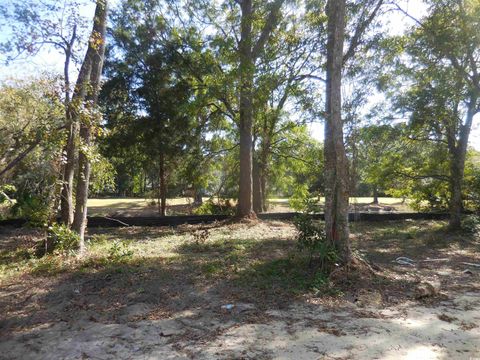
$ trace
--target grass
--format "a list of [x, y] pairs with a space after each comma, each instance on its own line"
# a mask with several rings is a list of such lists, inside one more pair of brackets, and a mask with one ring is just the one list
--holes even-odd
[[[153, 216], [158, 214], [158, 207], [152, 203], [152, 199], [126, 198], [108, 198], [104, 199], [89, 199], [88, 202], [89, 213], [92, 215], [107, 216], [105, 215], [144, 216]], [[173, 198], [167, 200], [167, 211], [169, 215], [184, 214], [188, 214], [194, 199], [188, 198]], [[271, 206], [271, 211], [276, 212], [284, 212], [293, 211], [289, 206], [289, 198], [269, 198], [269, 202]], [[380, 197], [379, 201], [381, 205], [393, 207], [399, 211], [409, 211], [408, 202], [402, 205], [402, 199], [398, 198], [394, 198]], [[365, 205], [373, 202], [373, 198], [369, 197], [353, 197], [349, 199], [351, 204]], [[324, 200], [323, 196], [320, 200], [320, 204], [324, 204]], [[236, 203], [232, 198], [231, 203]], [[209, 198], [204, 198], [205, 202]]]
[[[272, 288], [288, 288], [294, 292], [303, 291], [319, 280], [311, 278], [305, 257], [297, 252], [295, 240], [295, 230], [290, 224], [279, 222], [265, 222], [252, 226], [237, 224], [211, 227], [205, 241], [199, 243], [194, 234], [199, 230], [199, 226], [184, 226], [177, 229], [163, 228], [129, 228], [92, 230], [88, 239], [88, 255], [79, 259], [74, 253], [51, 255], [38, 259], [34, 253], [35, 238], [22, 243], [15, 239], [26, 236], [16, 234], [4, 235], [4, 243], [10, 242], [10, 246], [5, 246], [0, 252], [0, 282], [6, 282], [24, 274], [36, 276], [54, 276], [60, 273], [68, 273], [96, 271], [107, 268], [121, 271], [121, 267], [141, 267], [145, 264], [163, 263], [204, 279], [222, 279], [229, 278], [239, 284], [261, 289]], [[377, 261], [387, 254], [391, 258], [397, 256], [415, 256], [419, 252], [450, 245], [453, 237], [445, 235], [446, 223], [437, 221], [413, 221], [411, 222], [393, 222], [369, 224], [365, 223], [353, 223], [354, 246], [367, 253], [369, 257]], [[465, 235], [453, 235], [459, 242]]]

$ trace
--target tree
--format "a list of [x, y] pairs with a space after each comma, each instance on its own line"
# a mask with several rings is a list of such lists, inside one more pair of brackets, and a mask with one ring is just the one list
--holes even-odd
[[[307, 80], [322, 78], [317, 74], [321, 71], [315, 58], [319, 52], [321, 42], [317, 41], [316, 34], [308, 28], [306, 15], [289, 14], [280, 21], [277, 30], [266, 45], [265, 50], [259, 59], [255, 84], [254, 108], [253, 145], [253, 208], [256, 213], [266, 211], [267, 207], [266, 201], [269, 189], [270, 175], [271, 168], [276, 166], [272, 161], [274, 152], [279, 156], [289, 157], [292, 149], [286, 150], [280, 145], [302, 128], [308, 120], [306, 109], [312, 106], [312, 100], [308, 97], [318, 91], [317, 87]], [[297, 113], [302, 113], [301, 117], [294, 116]]]
[[7, 5], [0, 6], [0, 10], [8, 21], [2, 26], [11, 33], [9, 40], [1, 45], [2, 52], [7, 55], [7, 62], [20, 60], [25, 56], [37, 55], [40, 51], [53, 49], [62, 53], [64, 57], [63, 70], [63, 79], [64, 83], [63, 96], [68, 140], [65, 149], [65, 159], [61, 200], [61, 218], [64, 223], [71, 224], [73, 220], [73, 182], [76, 159], [76, 152], [75, 141], [78, 131], [77, 124], [72, 121], [71, 99], [72, 95], [70, 76], [71, 65], [79, 62], [79, 53], [83, 50], [86, 27], [86, 22], [79, 12], [79, 8], [86, 3], [82, 1], [69, 0], [62, 2], [50, 1], [23, 2], [15, 1]]
[[399, 152], [399, 142], [401, 134], [398, 129], [389, 125], [368, 125], [360, 128], [355, 139], [356, 141], [358, 172], [361, 181], [370, 186], [373, 194], [373, 203], [378, 205], [378, 194], [380, 190], [384, 191], [388, 189], [386, 185], [392, 177], [397, 175], [391, 168], [388, 163], [393, 160], [394, 152]]
[[[203, 172], [201, 167], [208, 163], [207, 156], [210, 141], [205, 139], [206, 130], [214, 131], [218, 118], [224, 116], [213, 94], [217, 90], [211, 83], [215, 77], [215, 63], [210, 49], [206, 48], [199, 32], [194, 26], [179, 27], [175, 24], [176, 18], [163, 9], [167, 4], [156, 2], [130, 1], [123, 4], [119, 12], [114, 15], [113, 43], [107, 65], [108, 80], [103, 93], [103, 102], [107, 109], [107, 128], [111, 131], [107, 141], [111, 147], [128, 147], [130, 160], [135, 154], [135, 160], [145, 173], [152, 174], [150, 184], [158, 197], [160, 215], [166, 215], [166, 198], [173, 186], [173, 181], [181, 172], [185, 175], [182, 180], [185, 187], [191, 186], [201, 192]], [[187, 178], [190, 184], [184, 183]]]
[[365, 34], [378, 14], [384, 2], [383, 0], [369, 1], [361, 1], [353, 5], [353, 10], [357, 15], [354, 22], [348, 28], [353, 27], [352, 32], [348, 34], [348, 46], [344, 54], [344, 43], [346, 39], [346, 0], [328, 0], [326, 5], [327, 29], [326, 92], [325, 129], [324, 155], [325, 159], [325, 222], [327, 239], [337, 248], [342, 263], [348, 264], [351, 257], [349, 237], [348, 216], [349, 185], [348, 166], [343, 137], [342, 102], [342, 74], [345, 64], [354, 59], [358, 49], [365, 41]]
[[450, 191], [449, 207], [450, 211], [450, 219], [449, 224], [451, 229], [457, 229], [461, 226], [462, 199], [465, 165], [469, 136], [475, 115], [480, 112], [480, 38], [478, 31], [480, 24], [480, 4], [475, 1], [451, 0], [430, 1], [430, 13], [422, 21], [416, 20], [418, 25], [412, 32], [406, 47], [411, 63], [402, 67], [403, 79], [412, 84], [397, 102], [398, 107], [410, 115], [411, 126], [418, 131], [423, 139], [446, 145], [450, 159], [449, 164], [450, 168], [448, 176]]
[[74, 105], [77, 107], [73, 116], [73, 121], [78, 121], [80, 124], [80, 140], [82, 144], [82, 148], [79, 153], [78, 164], [78, 172], [76, 192], [75, 212], [72, 227], [79, 235], [80, 239], [80, 250], [84, 251], [84, 236], [87, 220], [87, 205], [89, 185], [91, 166], [89, 157], [93, 140], [92, 130], [98, 120], [98, 113], [96, 109], [99, 91], [105, 53], [106, 39], [106, 31], [108, 0], [97, 0], [92, 31], [90, 37], [87, 51], [78, 77], [76, 90], [77, 98], [74, 94]]
[[59, 97], [61, 87], [56, 79], [45, 78], [31, 81], [18, 81], [3, 85], [0, 90], [0, 181], [5, 181], [9, 172], [13, 171], [24, 159], [38, 147], [46, 147], [57, 142], [64, 128], [64, 118], [60, 117], [64, 107]]
[[263, 51], [266, 43], [277, 25], [280, 15], [280, 10], [285, 0], [275, 0], [266, 8], [270, 9], [266, 18], [262, 29], [256, 42], [252, 31], [254, 16], [254, 12], [252, 0], [238, 0], [241, 10], [241, 34], [239, 46], [240, 97], [239, 110], [240, 114], [239, 123], [240, 147], [240, 173], [239, 186], [238, 215], [241, 217], [248, 217], [255, 216], [253, 209], [253, 199], [252, 166], [253, 136], [252, 132], [254, 111], [253, 102], [255, 67], [255, 62]]
[[41, 78], [32, 80], [10, 81], [0, 87], [0, 188], [6, 188], [12, 189], [10, 195], [15, 201], [10, 208], [12, 215], [28, 219], [31, 224], [43, 226], [56, 217], [55, 197], [58, 192], [58, 177], [60, 173], [61, 150], [64, 143], [64, 105], [61, 99], [62, 87], [61, 82], [55, 78]]
[[351, 254], [349, 241], [348, 216], [348, 166], [343, 139], [343, 124], [341, 112], [342, 105], [341, 101], [343, 57], [343, 50], [345, 34], [345, 0], [330, 1], [327, 4], [328, 28], [326, 76], [326, 112], [324, 153], [325, 159], [325, 223], [327, 238], [337, 248], [343, 261], [348, 264]]

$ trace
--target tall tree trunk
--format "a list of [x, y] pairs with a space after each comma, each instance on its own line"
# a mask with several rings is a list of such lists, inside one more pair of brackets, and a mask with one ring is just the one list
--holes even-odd
[[379, 204], [378, 193], [378, 189], [376, 185], [374, 185], [373, 190], [373, 204]]
[[327, 239], [334, 245], [339, 253], [341, 262], [345, 264], [349, 263], [351, 256], [349, 237], [348, 212], [348, 167], [343, 138], [342, 103], [341, 99], [342, 77], [343, 51], [345, 31], [345, 0], [329, 0], [327, 4], [328, 28], [326, 78], [326, 101], [325, 146], [325, 223]]
[[261, 172], [260, 165], [258, 160], [254, 158], [253, 161], [253, 172], [252, 176], [253, 182], [253, 208], [255, 213], [259, 213], [263, 212], [264, 207], [263, 200], [264, 199], [262, 191], [261, 180]]
[[[78, 77], [82, 84], [89, 85], [86, 89], [85, 106], [93, 112], [97, 103], [100, 86], [101, 75], [103, 67], [105, 53], [107, 12], [108, 0], [97, 0], [94, 18], [94, 23], [83, 65], [89, 63], [89, 78], [81, 78], [82, 72], [82, 68]], [[88, 191], [90, 175], [90, 160], [86, 151], [79, 152], [79, 171], [77, 179], [76, 198], [76, 204], [73, 224], [72, 228], [80, 235], [80, 250], [84, 251], [84, 235], [87, 222], [87, 209]], [[84, 146], [89, 149], [92, 141], [92, 124], [96, 120], [92, 118], [82, 122], [80, 129], [80, 138]]]
[[268, 211], [267, 194], [267, 189], [266, 191], [267, 185], [267, 180], [266, 171], [264, 168], [262, 171], [261, 169], [260, 180], [260, 184], [262, 197], [263, 211], [264, 212]]
[[[75, 199], [75, 212], [72, 227], [80, 236], [80, 251], [83, 252], [85, 247], [84, 242], [84, 235], [87, 222], [87, 207], [89, 183], [91, 168], [88, 156], [84, 151], [80, 151], [78, 158], [78, 172]], [[81, 124], [80, 137], [82, 140], [83, 146], [87, 148], [91, 146], [91, 134], [90, 125]]]
[[198, 206], [203, 204], [203, 194], [201, 190], [198, 186], [194, 186], [193, 188], [194, 192], [194, 205]]
[[447, 138], [450, 155], [450, 195], [449, 208], [450, 212], [449, 227], [452, 230], [457, 230], [461, 228], [461, 216], [463, 208], [462, 194], [464, 177], [465, 163], [469, 137], [474, 117], [477, 111], [476, 105], [478, 98], [476, 92], [471, 98], [466, 117], [466, 121], [460, 128], [460, 132], [458, 140], [458, 144], [455, 144], [455, 139], [453, 134], [454, 128], [449, 129], [449, 133]]
[[451, 161], [450, 188], [450, 200], [449, 209], [450, 213], [449, 224], [449, 229], [454, 230], [460, 229], [461, 225], [461, 214], [463, 209], [462, 200], [462, 188], [464, 169], [464, 164], [462, 164], [460, 159], [456, 158]]
[[164, 154], [162, 153], [160, 154], [159, 173], [159, 201], [160, 199], [159, 206], [160, 213], [161, 217], [166, 216], [166, 180], [165, 163]]
[[65, 163], [63, 168], [63, 172], [61, 176], [62, 181], [62, 185], [60, 193], [60, 214], [61, 222], [66, 225], [71, 226], [73, 219], [73, 185], [75, 165], [76, 155], [76, 147], [75, 141], [78, 135], [78, 129], [77, 122], [74, 123], [70, 107], [71, 95], [69, 70], [72, 53], [72, 49], [76, 39], [76, 25], [74, 25], [71, 39], [65, 51], [64, 74], [65, 98], [65, 116], [67, 127], [67, 143], [63, 152], [65, 156]]
[[253, 98], [254, 60], [252, 50], [252, 0], [242, 0], [241, 5], [241, 38], [239, 46], [240, 66], [240, 122], [239, 126], [240, 138], [240, 168], [238, 214], [241, 217], [250, 217], [255, 216], [252, 205], [253, 196], [252, 175], [252, 150], [253, 144], [252, 137], [253, 115]]
[[73, 195], [74, 173], [77, 154], [76, 144], [76, 140], [78, 136], [78, 125], [76, 121], [72, 121], [69, 108], [67, 110], [68, 136], [65, 151], [65, 161], [63, 177], [63, 184], [61, 192], [61, 200], [60, 209], [61, 207], [60, 215], [62, 223], [68, 226], [72, 225], [74, 212], [73, 207]]

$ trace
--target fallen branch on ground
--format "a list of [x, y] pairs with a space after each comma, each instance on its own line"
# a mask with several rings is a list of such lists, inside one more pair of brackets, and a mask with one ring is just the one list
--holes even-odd
[[470, 263], [466, 262], [462, 262], [460, 263], [468, 266], [472, 266], [475, 267], [480, 268], [480, 264]]
[[128, 227], [132, 226], [128, 224], [117, 219], [112, 218], [104, 216], [101, 218], [105, 218], [105, 219], [117, 222], [124, 226]]

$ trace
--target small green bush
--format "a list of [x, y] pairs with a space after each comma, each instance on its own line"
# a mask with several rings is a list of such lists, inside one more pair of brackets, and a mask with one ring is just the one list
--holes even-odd
[[129, 249], [128, 245], [126, 243], [119, 241], [115, 240], [117, 241], [114, 241], [108, 252], [108, 256], [107, 258], [109, 262], [120, 262], [124, 260], [127, 260], [132, 258], [134, 253], [133, 250]]
[[22, 193], [17, 197], [15, 205], [12, 206], [11, 210], [12, 214], [16, 217], [23, 218], [27, 219], [30, 226], [37, 227], [44, 227], [48, 222], [51, 212], [50, 203], [49, 205], [48, 199], [42, 198], [44, 197], [26, 193]]
[[231, 216], [235, 214], [235, 207], [231, 204], [229, 200], [219, 200], [216, 204], [211, 198], [196, 209], [194, 210], [194, 214], [199, 215], [229, 215]]
[[468, 233], [473, 234], [478, 233], [480, 230], [480, 216], [476, 215], [466, 215], [462, 220], [462, 230]]
[[80, 240], [79, 235], [64, 224], [54, 224], [47, 228], [47, 239], [43, 246], [45, 246], [44, 253], [51, 253], [55, 252], [64, 254], [78, 249]]
[[325, 230], [321, 224], [315, 223], [311, 216], [305, 214], [297, 216], [294, 220], [294, 224], [298, 230], [297, 239], [297, 243], [299, 250], [308, 252], [309, 258], [309, 265], [316, 263], [321, 271], [328, 271], [333, 267], [338, 258], [337, 252], [334, 246], [327, 242]]

